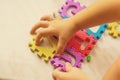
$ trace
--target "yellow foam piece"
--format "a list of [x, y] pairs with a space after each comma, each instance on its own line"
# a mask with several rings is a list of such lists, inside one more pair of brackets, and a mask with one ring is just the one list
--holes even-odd
[[[56, 44], [52, 41], [54, 40], [48, 39], [50, 43], [51, 47], [51, 48], [44, 47], [40, 46], [37, 46], [35, 43], [35, 36], [33, 36], [33, 40], [29, 42], [29, 46], [32, 52], [33, 50], [33, 52], [37, 51], [37, 55], [40, 57], [44, 56], [44, 60], [46, 61], [50, 61], [48, 60], [54, 56], [54, 52], [56, 49]], [[43, 40], [43, 39], [44, 38], [40, 39]]]
[[120, 36], [120, 30], [117, 30], [117, 27], [119, 27], [119, 22], [114, 22], [109, 24], [108, 25], [108, 33], [114, 37], [114, 38], [118, 38], [116, 37]]

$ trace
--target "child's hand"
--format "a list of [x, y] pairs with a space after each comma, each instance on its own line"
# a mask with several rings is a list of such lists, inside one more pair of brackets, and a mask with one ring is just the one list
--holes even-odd
[[73, 66], [69, 63], [66, 63], [66, 72], [62, 72], [60, 68], [57, 68], [57, 69], [53, 71], [53, 76], [54, 80], [91, 80], [86, 74], [79, 69], [74, 67], [71, 67]]
[[[35, 33], [37, 34], [36, 43], [38, 46], [40, 43], [40, 39], [41, 37], [52, 36], [56, 36], [58, 39], [58, 43], [56, 52], [57, 54], [61, 54], [63, 50], [67, 43], [67, 42], [71, 37], [77, 30], [76, 28], [75, 30], [75, 25], [71, 18], [66, 19], [62, 19], [58, 13], [56, 13], [55, 16], [57, 18], [54, 18], [50, 16], [43, 16], [39, 22], [32, 28], [31, 33], [31, 34], [35, 34]], [[43, 29], [38, 29], [41, 28]]]

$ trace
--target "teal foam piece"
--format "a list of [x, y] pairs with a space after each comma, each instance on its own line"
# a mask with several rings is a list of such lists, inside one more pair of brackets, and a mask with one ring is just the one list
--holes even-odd
[[101, 26], [100, 24], [99, 30], [98, 28], [97, 32], [94, 33], [93, 31], [88, 28], [87, 30], [87, 34], [90, 35], [92, 35], [90, 34], [94, 35], [94, 39], [96, 40], [101, 38], [102, 35], [105, 31], [108, 26], [108, 24], [102, 24]]
[[61, 17], [64, 19], [69, 18], [66, 16]]

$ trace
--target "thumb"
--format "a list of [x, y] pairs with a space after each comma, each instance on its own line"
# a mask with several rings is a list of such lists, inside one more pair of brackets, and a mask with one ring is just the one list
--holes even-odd
[[54, 70], [52, 74], [53, 78], [56, 80], [57, 80], [64, 77], [66, 75], [65, 72], [63, 72], [62, 73], [61, 68], [58, 68]]
[[67, 62], [66, 65], [66, 72], [68, 72], [72, 69], [72, 65], [71, 64]]

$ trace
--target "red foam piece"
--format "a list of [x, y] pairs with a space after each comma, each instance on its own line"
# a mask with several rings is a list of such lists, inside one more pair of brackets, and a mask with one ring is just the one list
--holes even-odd
[[[87, 34], [87, 30], [84, 29], [84, 30], [80, 30], [74, 34], [75, 34], [68, 43], [66, 47], [66, 48], [75, 48], [75, 51], [78, 52], [82, 53], [83, 56], [87, 56], [90, 52], [93, 49], [94, 45], [96, 44], [97, 40], [94, 40], [94, 36], [93, 35], [89, 35]], [[87, 41], [88, 43], [87, 46], [84, 48], [84, 50], [81, 49], [81, 45], [83, 44], [77, 40], [77, 39], [80, 39], [82, 42]], [[76, 39], [76, 38], [78, 38]]]

